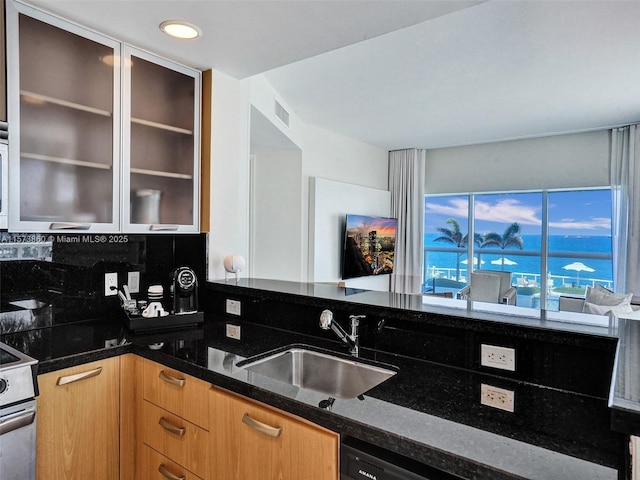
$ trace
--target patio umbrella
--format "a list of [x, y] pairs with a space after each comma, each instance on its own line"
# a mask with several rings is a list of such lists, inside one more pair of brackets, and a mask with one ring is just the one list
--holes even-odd
[[573, 262], [573, 263], [566, 265], [562, 267], [563, 269], [568, 270], [576, 271], [577, 273], [577, 284], [579, 287], [579, 276], [581, 271], [592, 272], [596, 271], [595, 270], [581, 262]]
[[501, 257], [501, 258], [493, 260], [490, 263], [494, 265], [503, 265], [501, 266], [507, 265], [511, 266], [512, 265], [517, 265], [517, 262], [514, 261], [506, 257]]
[[[473, 264], [476, 265], [478, 264], [478, 260], [475, 256], [473, 259]], [[469, 264], [468, 263], [468, 260], [466, 259], [461, 262], [461, 263], [465, 265]], [[484, 262], [486, 261], [482, 260], [480, 261], [481, 265], [486, 263]]]

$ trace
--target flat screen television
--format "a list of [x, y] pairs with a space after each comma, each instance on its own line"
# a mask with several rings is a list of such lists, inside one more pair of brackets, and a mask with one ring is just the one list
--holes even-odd
[[387, 275], [393, 272], [397, 224], [397, 219], [393, 218], [370, 216], [348, 214], [346, 218], [342, 272], [342, 279], [376, 275]]

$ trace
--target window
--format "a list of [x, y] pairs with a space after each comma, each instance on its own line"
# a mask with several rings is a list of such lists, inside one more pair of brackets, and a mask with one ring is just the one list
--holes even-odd
[[471, 262], [474, 269], [504, 270], [512, 273], [512, 282], [518, 291], [517, 306], [557, 310], [559, 295], [584, 296], [587, 285], [600, 284], [613, 290], [611, 227], [611, 190], [602, 189], [435, 196], [425, 196], [424, 292], [457, 292], [467, 284]]
[[[425, 247], [423, 279], [427, 279], [423, 291], [439, 292], [448, 291], [454, 292], [465, 286], [467, 272], [466, 265], [462, 263], [465, 259], [467, 242], [466, 235], [468, 228], [468, 208], [469, 200], [467, 196], [449, 196], [445, 197], [425, 197]], [[428, 216], [426, 212], [432, 212]]]

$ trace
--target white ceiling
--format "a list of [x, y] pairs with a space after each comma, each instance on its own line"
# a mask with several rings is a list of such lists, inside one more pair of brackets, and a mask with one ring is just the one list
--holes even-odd
[[[329, 1], [295, 0], [25, 0], [29, 3], [117, 38], [177, 60], [197, 68], [218, 70], [236, 78], [243, 78], [415, 24], [480, 2], [477, 1], [439, 0], [420, 1], [408, 0], [335, 0]], [[179, 20], [194, 24], [202, 30], [203, 35], [195, 40], [178, 40], [169, 38], [158, 29], [159, 24], [166, 20]]]
[[[212, 68], [237, 78], [263, 73], [288, 105], [303, 121], [388, 149], [452, 146], [601, 128], [640, 121], [640, 1], [533, 0], [480, 2], [448, 0], [327, 1], [105, 0], [34, 0], [29, 2], [121, 39], [200, 68]], [[179, 19], [198, 25], [205, 34], [195, 41], [177, 41], [164, 36], [157, 27], [165, 19]]]

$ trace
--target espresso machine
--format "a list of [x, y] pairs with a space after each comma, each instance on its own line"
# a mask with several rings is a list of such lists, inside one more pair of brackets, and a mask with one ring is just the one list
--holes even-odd
[[181, 314], [197, 312], [198, 309], [197, 278], [194, 271], [188, 267], [179, 267], [174, 270], [171, 275], [171, 292], [173, 299], [173, 314]]

